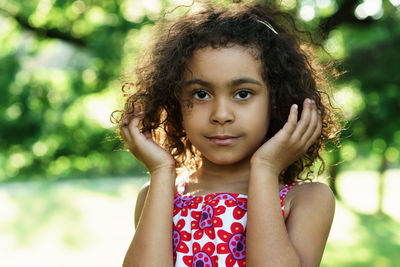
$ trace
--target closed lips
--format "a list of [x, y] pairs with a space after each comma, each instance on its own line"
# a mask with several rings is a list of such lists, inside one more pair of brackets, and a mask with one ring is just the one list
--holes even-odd
[[218, 135], [216, 136], [212, 136], [207, 138], [211, 141], [211, 142], [217, 145], [230, 145], [236, 142], [239, 138], [239, 137], [227, 135]]
[[237, 137], [229, 135], [218, 135], [214, 136], [207, 137], [210, 139], [218, 139], [222, 140], [227, 139], [237, 138]]

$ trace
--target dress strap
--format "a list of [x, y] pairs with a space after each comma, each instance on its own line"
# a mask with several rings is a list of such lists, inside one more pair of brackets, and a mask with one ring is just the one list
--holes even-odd
[[290, 184], [288, 184], [284, 185], [282, 189], [280, 191], [280, 197], [284, 199], [289, 191], [290, 191], [295, 184], [297, 184], [298, 181], [296, 180], [294, 181]]
[[177, 192], [182, 195], [184, 194], [186, 185], [187, 177], [188, 176], [184, 175], [182, 176], [177, 178], [176, 184]]
[[289, 191], [293, 188], [293, 186], [297, 184], [299, 181], [300, 180], [296, 180], [291, 183], [292, 184], [287, 184], [283, 186], [283, 187], [280, 191], [280, 197], [281, 207], [283, 215], [284, 215], [284, 200]]

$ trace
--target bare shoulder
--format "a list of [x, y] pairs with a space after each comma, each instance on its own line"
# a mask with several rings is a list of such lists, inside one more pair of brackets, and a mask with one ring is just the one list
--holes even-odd
[[301, 182], [294, 186], [288, 195], [288, 205], [287, 216], [285, 216], [285, 219], [294, 218], [310, 218], [316, 216], [323, 217], [327, 220], [326, 223], [329, 224], [332, 222], [335, 210], [335, 198], [331, 189], [326, 184], [319, 182]]
[[141, 215], [145, 200], [149, 189], [150, 184], [150, 180], [149, 182], [145, 183], [139, 191], [138, 195], [137, 196], [135, 210], [135, 227], [137, 226]]
[[302, 182], [293, 187], [292, 191], [292, 195], [293, 201], [299, 202], [308, 201], [318, 202], [322, 201], [326, 204], [333, 203], [333, 205], [335, 201], [334, 196], [332, 190], [326, 184], [319, 182]]
[[289, 236], [302, 260], [303, 266], [319, 266], [334, 216], [335, 208], [335, 199], [331, 190], [326, 184], [318, 182], [304, 182], [296, 185], [289, 193], [291, 196], [290, 212], [287, 217], [286, 224]]

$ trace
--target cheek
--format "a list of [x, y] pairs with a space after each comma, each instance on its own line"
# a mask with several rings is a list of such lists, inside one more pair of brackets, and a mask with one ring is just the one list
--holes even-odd
[[267, 133], [269, 129], [270, 121], [270, 115], [266, 107], [262, 108], [264, 109], [258, 109], [245, 119], [249, 128], [249, 130], [253, 132], [253, 135], [257, 140], [264, 141], [266, 140]]
[[186, 113], [182, 118], [182, 125], [184, 132], [185, 130], [186, 135], [190, 135], [193, 133], [191, 132], [196, 132], [198, 126], [198, 122], [196, 120], [192, 115], [191, 113]]
[[190, 109], [187, 107], [182, 106], [181, 109], [181, 115], [182, 121], [181, 119], [181, 124], [184, 130], [186, 131], [187, 126], [190, 126], [190, 122], [191, 114]]

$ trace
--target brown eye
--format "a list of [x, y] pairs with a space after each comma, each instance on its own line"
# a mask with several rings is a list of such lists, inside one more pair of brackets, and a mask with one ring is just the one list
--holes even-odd
[[252, 93], [250, 91], [246, 90], [241, 90], [237, 92], [235, 96], [235, 98], [242, 100], [245, 100], [251, 97]]
[[209, 96], [207, 92], [203, 90], [198, 90], [194, 92], [193, 91], [193, 95], [196, 99], [200, 100], [207, 99], [209, 98]]

